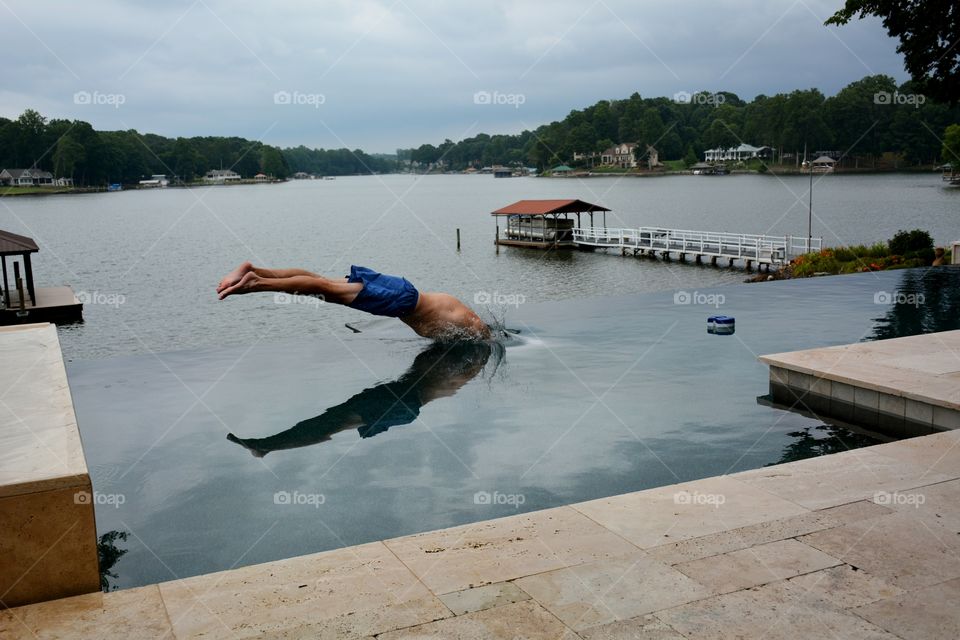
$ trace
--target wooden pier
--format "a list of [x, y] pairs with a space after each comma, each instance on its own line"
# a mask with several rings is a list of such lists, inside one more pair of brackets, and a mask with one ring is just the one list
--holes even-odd
[[758, 235], [671, 229], [655, 227], [623, 228], [609, 228], [592, 227], [572, 229], [572, 240], [579, 248], [618, 248], [625, 256], [628, 251], [635, 255], [644, 254], [669, 260], [672, 254], [676, 254], [681, 262], [692, 256], [698, 265], [705, 257], [710, 259], [711, 264], [716, 265], [718, 260], [727, 260], [730, 267], [739, 260], [749, 269], [756, 265], [778, 266], [788, 263], [791, 258], [808, 252], [821, 250], [822, 238]]

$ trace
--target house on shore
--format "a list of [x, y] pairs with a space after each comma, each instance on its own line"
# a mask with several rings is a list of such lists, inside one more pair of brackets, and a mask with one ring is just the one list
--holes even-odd
[[600, 159], [601, 165], [617, 167], [626, 169], [635, 168], [639, 165], [635, 155], [636, 143], [622, 143], [604, 150], [600, 155]]
[[0, 184], [7, 186], [51, 186], [55, 183], [52, 173], [34, 168], [28, 169], [3, 169], [0, 173]]
[[241, 175], [232, 170], [228, 169], [224, 170], [221, 169], [217, 170], [211, 170], [206, 173], [203, 179], [206, 182], [214, 184], [222, 184], [230, 182], [235, 182], [241, 180]]
[[755, 147], [755, 146], [743, 143], [736, 147], [708, 149], [704, 152], [705, 162], [743, 161], [755, 158], [766, 159], [772, 158], [773, 150], [767, 146]]

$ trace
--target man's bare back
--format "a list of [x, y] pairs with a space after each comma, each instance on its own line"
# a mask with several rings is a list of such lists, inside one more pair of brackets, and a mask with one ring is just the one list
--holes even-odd
[[303, 269], [270, 269], [254, 267], [251, 263], [245, 262], [225, 276], [216, 289], [221, 300], [231, 295], [270, 291], [321, 297], [327, 302], [344, 305], [378, 315], [396, 317], [409, 326], [419, 335], [436, 340], [471, 339], [490, 339], [490, 330], [475, 312], [456, 298], [448, 294], [435, 292], [419, 292], [405, 279], [385, 275], [360, 267], [351, 267], [351, 277], [339, 279], [328, 279]]

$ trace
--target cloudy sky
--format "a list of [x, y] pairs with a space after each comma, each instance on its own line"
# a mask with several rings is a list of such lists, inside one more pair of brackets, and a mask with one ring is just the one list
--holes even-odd
[[282, 1], [250, 3], [204, 0], [53, 2], [0, 0], [0, 53], [5, 64], [0, 89], [0, 116], [13, 117], [31, 107], [49, 117], [80, 118], [100, 129], [134, 129], [171, 136], [235, 135], [284, 146], [348, 147], [380, 152], [479, 133], [512, 133], [563, 117], [572, 109], [638, 92], [645, 98], [701, 90], [729, 90], [744, 98], [816, 86], [828, 95], [867, 74], [884, 73], [905, 81], [901, 60], [878, 20], [865, 20], [840, 28], [822, 26], [843, 0], [631, 0], [432, 2], [417, 0]]

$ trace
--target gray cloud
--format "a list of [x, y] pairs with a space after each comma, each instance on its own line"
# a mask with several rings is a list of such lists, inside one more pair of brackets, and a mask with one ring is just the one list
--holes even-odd
[[[884, 73], [904, 81], [903, 63], [877, 20], [864, 20], [839, 29], [823, 27], [823, 20], [841, 4], [840, 0], [672, 2], [636, 2], [607, 0], [579, 3], [489, 1], [439, 4], [423, 0], [315, 2], [299, 1], [247, 4], [208, 0], [143, 3], [106, 1], [80, 7], [75, 3], [4, 0], [0, 2], [0, 50], [6, 63], [0, 94], [0, 114], [12, 118], [30, 106], [51, 117], [83, 118], [99, 129], [131, 128], [168, 135], [238, 135], [280, 145], [345, 146], [381, 151], [478, 133], [510, 133], [561, 118], [572, 109], [637, 92], [646, 97], [703, 89], [732, 91], [744, 98], [816, 86], [828, 94], [867, 74]], [[474, 103], [475, 92], [522, 95], [523, 105]], [[87, 104], [75, 104], [74, 93], [86, 91], [95, 97]], [[276, 92], [290, 93], [290, 103], [276, 104]], [[122, 95], [118, 108], [105, 96]]]

